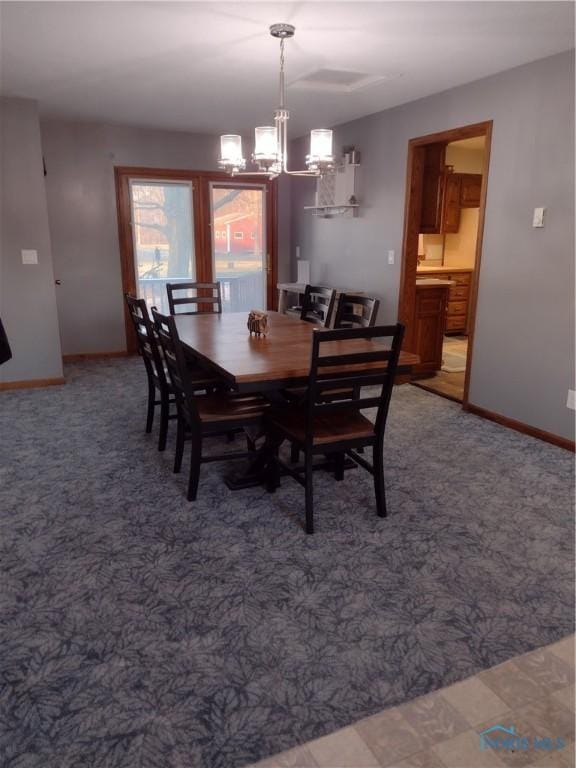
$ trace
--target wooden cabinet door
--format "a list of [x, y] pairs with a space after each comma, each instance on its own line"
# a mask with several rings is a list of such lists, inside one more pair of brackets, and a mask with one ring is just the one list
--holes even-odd
[[440, 287], [416, 289], [415, 323], [416, 351], [420, 358], [420, 364], [414, 367], [413, 372], [417, 374], [432, 373], [442, 367], [442, 349], [446, 318], [446, 307], [448, 291], [448, 286], [440, 286]]
[[455, 233], [459, 232], [460, 220], [461, 178], [459, 174], [449, 173], [444, 176], [444, 185], [441, 232], [444, 233]]
[[443, 179], [445, 148], [445, 144], [431, 144], [424, 147], [424, 161], [420, 226], [420, 233], [428, 234], [439, 233], [441, 229]]
[[467, 207], [474, 208], [480, 206], [480, 199], [482, 180], [482, 174], [458, 174], [461, 180], [460, 187], [460, 207], [467, 208]]

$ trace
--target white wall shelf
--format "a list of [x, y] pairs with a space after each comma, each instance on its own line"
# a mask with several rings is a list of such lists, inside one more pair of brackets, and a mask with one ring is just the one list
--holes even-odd
[[333, 218], [337, 216], [355, 216], [359, 207], [356, 192], [356, 173], [359, 163], [348, 163], [345, 158], [343, 162], [335, 168], [334, 172], [322, 176], [317, 179], [316, 187], [315, 204], [311, 206], [305, 206], [305, 210], [311, 211], [314, 216], [322, 218]]

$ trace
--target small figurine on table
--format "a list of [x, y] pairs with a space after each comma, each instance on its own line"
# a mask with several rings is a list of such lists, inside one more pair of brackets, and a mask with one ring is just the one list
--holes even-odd
[[268, 328], [268, 316], [265, 312], [257, 310], [251, 310], [249, 314], [247, 326], [251, 335], [253, 333], [258, 336], [262, 335], [266, 335]]

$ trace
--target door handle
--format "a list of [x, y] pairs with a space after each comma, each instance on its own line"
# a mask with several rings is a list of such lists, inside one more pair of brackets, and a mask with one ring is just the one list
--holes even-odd
[[58, 286], [62, 284], [62, 281], [60, 279], [56, 279], [55, 281], [55, 285], [59, 285]]

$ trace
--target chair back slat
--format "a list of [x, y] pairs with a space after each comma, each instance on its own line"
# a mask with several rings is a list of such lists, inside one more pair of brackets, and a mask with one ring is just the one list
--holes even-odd
[[136, 334], [139, 352], [143, 359], [148, 375], [155, 379], [161, 387], [166, 386], [167, 382], [163, 363], [157, 339], [145, 300], [136, 298], [125, 293], [125, 300]]
[[152, 311], [156, 333], [163, 351], [166, 365], [174, 393], [177, 408], [182, 417], [191, 427], [199, 422], [199, 416], [195, 401], [194, 392], [183, 348], [179, 338], [174, 317], [161, 314], [154, 307]]
[[[405, 327], [399, 323], [395, 325], [333, 330], [315, 330], [313, 334], [311, 366], [308, 386], [306, 439], [312, 441], [315, 417], [325, 416], [332, 412], [348, 410], [354, 412], [376, 407], [377, 413], [374, 428], [376, 437], [382, 437], [384, 429]], [[326, 395], [337, 390], [345, 390], [342, 399], [326, 401]], [[333, 348], [342, 342], [348, 342], [340, 354]], [[369, 391], [364, 394], [363, 388], [380, 386], [380, 392]], [[357, 343], [358, 352], [349, 351]]]
[[305, 321], [310, 322], [326, 327], [330, 326], [335, 301], [336, 291], [326, 287], [306, 285], [305, 291], [302, 303], [300, 319]]
[[358, 295], [342, 293], [339, 297], [336, 308], [335, 315], [334, 328], [338, 329], [348, 327], [373, 327], [376, 322], [380, 302], [376, 298]]
[[[181, 282], [177, 283], [167, 283], [166, 286], [170, 315], [176, 314], [176, 306], [188, 305], [190, 307], [184, 312], [179, 312], [178, 314], [194, 315], [208, 311], [217, 314], [222, 313], [221, 287], [219, 282]], [[185, 292], [185, 296], [177, 295], [179, 292]]]

